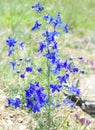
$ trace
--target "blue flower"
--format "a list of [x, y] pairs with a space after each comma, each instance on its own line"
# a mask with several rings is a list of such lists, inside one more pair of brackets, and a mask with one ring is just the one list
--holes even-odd
[[30, 85], [29, 89], [25, 90], [26, 96], [26, 106], [31, 108], [34, 113], [39, 112], [42, 106], [43, 107], [45, 105], [47, 96], [45, 96], [47, 95], [43, 92], [44, 88], [40, 86], [39, 82], [35, 82], [35, 84], [30, 83]]
[[60, 33], [55, 30], [52, 32], [48, 32], [50, 31], [46, 30], [45, 33], [44, 33], [41, 35], [47, 38], [43, 41], [48, 43], [48, 45], [53, 44], [55, 44], [56, 43], [55, 38], [56, 35], [57, 37]]
[[85, 73], [82, 69], [82, 71], [79, 72], [83, 74]]
[[65, 104], [69, 104], [71, 108], [75, 108], [76, 106], [75, 105], [70, 99], [66, 98], [67, 99], [63, 100], [64, 105]]
[[25, 78], [25, 74], [21, 74], [20, 76], [21, 78]]
[[60, 71], [62, 69], [62, 65], [59, 61], [56, 65], [56, 66], [55, 70], [58, 71]]
[[8, 37], [8, 40], [7, 38], [6, 42], [9, 47], [10, 49], [10, 47], [14, 47], [17, 42], [15, 39], [15, 38]]
[[56, 61], [56, 53], [54, 52], [50, 52], [50, 50], [48, 50], [48, 53], [44, 54], [45, 57], [51, 60], [51, 61], [53, 65]]
[[49, 85], [51, 89], [52, 87], [52, 93], [55, 93], [53, 92], [58, 91], [59, 93], [60, 89], [61, 87], [62, 89], [62, 85], [58, 84], [51, 84]]
[[28, 108], [30, 108], [28, 107], [33, 108], [33, 103], [28, 97], [26, 100], [26, 107]]
[[41, 24], [38, 23], [38, 21], [36, 21], [34, 26], [33, 26], [31, 30], [34, 31], [35, 30], [39, 30], [41, 25]]
[[64, 83], [67, 83], [67, 79], [69, 78], [69, 74], [66, 73], [65, 75], [61, 76], [57, 76], [58, 80], [59, 79], [61, 85], [64, 81]]
[[63, 26], [63, 30], [64, 29], [66, 33], [70, 33], [69, 32], [68, 24], [64, 25], [66, 26]]
[[71, 87], [68, 87], [68, 90], [72, 93], [78, 96], [80, 96], [80, 89], [72, 85]]
[[16, 62], [10, 62], [12, 66], [12, 69], [13, 71], [16, 65]]
[[38, 68], [38, 72], [42, 72], [42, 68]]
[[61, 15], [60, 17], [60, 12], [58, 12], [56, 19], [53, 23], [55, 29], [57, 25], [58, 26], [60, 27], [62, 24]]
[[54, 45], [52, 47], [53, 51], [54, 49], [57, 50], [58, 50], [57, 46], [57, 42], [55, 41], [54, 40]]
[[53, 16], [49, 16], [49, 20], [48, 24], [53, 24], [54, 20]]
[[60, 107], [61, 104], [58, 102], [56, 106], [57, 108]]
[[15, 108], [19, 108], [21, 103], [21, 102], [17, 97], [16, 99], [8, 98], [8, 104], [9, 106], [13, 106]]
[[40, 46], [38, 50], [38, 52], [43, 52], [43, 51], [46, 47], [46, 45], [44, 43], [40, 42]]
[[67, 60], [65, 60], [62, 64], [62, 68], [65, 68], [66, 69], [68, 65]]
[[73, 68], [73, 72], [78, 72], [78, 68]]
[[44, 10], [44, 7], [41, 6], [39, 2], [33, 6], [31, 7], [34, 8], [35, 8], [37, 13], [42, 12], [40, 11]]
[[47, 20], [49, 19], [49, 15], [47, 15], [43, 17], [46, 21]]
[[8, 56], [12, 56], [11, 55], [15, 50], [12, 48], [13, 49], [9, 49], [8, 52]]
[[26, 72], [32, 72], [33, 71], [32, 67], [26, 67]]
[[22, 42], [20, 43], [19, 44], [20, 48], [23, 50], [24, 50], [24, 43]]

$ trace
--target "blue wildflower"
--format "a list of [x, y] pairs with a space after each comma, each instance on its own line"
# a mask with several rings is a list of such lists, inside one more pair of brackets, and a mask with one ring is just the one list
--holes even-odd
[[73, 72], [78, 72], [78, 68], [73, 68]]
[[60, 89], [61, 87], [62, 89], [62, 85], [58, 84], [51, 84], [49, 85], [51, 89], [52, 87], [52, 93], [55, 93], [53, 92], [58, 91], [59, 93]]
[[42, 72], [42, 68], [38, 68], [38, 72]]
[[10, 49], [10, 47], [14, 47], [17, 42], [15, 39], [15, 38], [8, 37], [8, 40], [7, 38], [6, 42], [9, 47]]
[[25, 78], [25, 74], [21, 74], [20, 76], [21, 78]]
[[12, 69], [13, 71], [16, 65], [16, 62], [10, 62], [10, 64], [12, 65]]
[[11, 55], [15, 50], [12, 48], [13, 49], [9, 49], [8, 52], [8, 56], [12, 56]]
[[56, 60], [56, 53], [54, 52], [50, 52], [50, 50], [48, 50], [48, 53], [44, 54], [45, 57], [51, 60], [52, 63], [54, 64]]
[[40, 46], [38, 50], [38, 52], [43, 52], [43, 51], [46, 47], [46, 45], [44, 43], [40, 42]]
[[57, 47], [57, 43], [58, 42], [54, 41], [54, 45], [52, 47], [53, 51], [55, 48], [55, 50], [59, 49]]
[[32, 72], [33, 71], [32, 67], [26, 67], [26, 72]]
[[61, 104], [58, 102], [56, 106], [57, 108], [60, 107]]
[[49, 19], [49, 15], [47, 15], [43, 17], [46, 21], [47, 20]]
[[63, 101], [64, 104], [69, 104], [71, 108], [75, 108], [75, 104], [69, 99], [67, 98], [64, 100]]
[[31, 30], [33, 31], [36, 30], [40, 29], [41, 24], [38, 23], [38, 21], [36, 21], [34, 26], [33, 26]]
[[42, 12], [40, 11], [44, 10], [44, 7], [41, 6], [39, 2], [33, 6], [31, 7], [34, 8], [35, 8], [37, 13]]
[[53, 16], [49, 16], [49, 20], [48, 24], [53, 24], [54, 20]]
[[21, 103], [21, 100], [17, 98], [16, 99], [8, 98], [8, 104], [9, 106], [13, 106], [15, 108], [19, 108]]
[[79, 72], [83, 74], [85, 73], [82, 69], [82, 71]]
[[22, 42], [20, 43], [19, 44], [20, 48], [23, 50], [24, 50], [24, 43]]
[[58, 12], [56, 19], [53, 23], [55, 29], [57, 25], [58, 26], [60, 27], [62, 24], [61, 15], [60, 17], [60, 12]]
[[62, 69], [62, 65], [59, 61], [56, 65], [56, 66], [55, 70], [58, 71], [60, 71]]
[[67, 79], [69, 78], [69, 74], [66, 73], [65, 75], [61, 76], [57, 76], [58, 80], [59, 78], [60, 84], [65, 83], [67, 83]]
[[39, 85], [39, 82], [35, 82], [35, 84], [30, 83], [30, 85], [29, 89], [25, 90], [26, 95], [26, 99], [27, 103], [26, 106], [31, 108], [34, 113], [37, 112], [39, 112], [42, 106], [43, 107], [44, 106], [46, 101], [46, 97], [47, 97], [45, 93], [43, 93], [44, 88]]
[[64, 29], [66, 33], [70, 33], [69, 32], [68, 24], [64, 25], [66, 26], [63, 26], [63, 30]]
[[68, 90], [72, 93], [78, 96], [80, 96], [80, 89], [72, 85], [71, 87], [68, 87]]
[[67, 60], [65, 60], [62, 64], [62, 68], [65, 68], [66, 69], [68, 65]]
[[28, 107], [33, 108], [33, 103], [28, 97], [26, 100], [26, 107], [28, 108], [30, 108]]

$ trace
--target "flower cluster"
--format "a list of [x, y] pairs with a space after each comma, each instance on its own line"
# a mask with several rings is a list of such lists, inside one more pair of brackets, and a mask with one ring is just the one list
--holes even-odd
[[8, 56], [12, 56], [11, 55], [15, 50], [15, 46], [18, 45], [23, 51], [24, 49], [24, 43], [22, 42], [18, 44], [17, 45], [17, 40], [14, 38], [8, 37], [7, 41], [6, 39], [6, 43], [8, 46]]
[[[45, 31], [45, 32], [42, 33], [43, 40], [39, 42], [39, 47], [37, 51], [37, 52], [42, 53], [42, 56], [47, 59], [48, 64], [47, 65], [49, 73], [54, 75], [56, 79], [56, 83], [48, 83], [48, 88], [46, 89], [50, 90], [51, 94], [55, 93], [56, 92], [61, 92], [62, 89], [63, 96], [68, 96], [68, 94], [73, 95], [73, 94], [79, 96], [80, 96], [80, 89], [77, 88], [77, 86], [69, 84], [69, 79], [71, 74], [79, 73], [80, 72], [77, 66], [74, 65], [73, 60], [69, 59], [64, 60], [66, 61], [61, 60], [59, 56], [58, 55], [58, 50], [59, 52], [57, 38], [60, 34], [62, 32], [58, 32], [57, 29], [58, 28], [65, 30], [66, 33], [69, 33], [68, 24], [66, 24], [64, 25], [62, 21], [60, 12], [58, 12], [56, 17], [54, 17], [50, 15], [46, 15], [43, 17], [46, 22], [52, 26], [53, 26], [53, 30], [51, 32], [47, 27]], [[31, 82], [29, 88], [25, 90], [25, 96], [26, 106], [27, 108], [31, 108], [34, 113], [39, 112], [42, 107], [49, 104], [48, 101], [49, 97], [49, 93], [44, 93], [44, 87], [41, 87], [39, 81], [38, 81], [33, 84]], [[26, 73], [30, 73], [34, 71], [34, 69], [32, 65], [31, 64], [31, 58], [20, 58], [19, 60], [20, 62], [24, 60], [26, 62], [28, 62], [28, 65], [26, 65], [23, 73], [21, 70], [17, 70], [17, 73], [20, 73], [20, 77], [23, 79], [24, 77], [25, 79]], [[13, 50], [14, 52], [14, 47], [17, 41], [13, 38], [13, 39], [9, 37], [7, 41], [6, 41], [10, 51], [9, 52], [9, 57], [12, 53]], [[8, 99], [8, 102], [9, 106], [15, 106], [15, 101], [17, 105], [16, 107], [20, 107], [20, 103], [22, 103], [18, 100]], [[35, 8], [37, 13], [42, 12], [40, 11], [44, 10], [44, 7], [41, 6], [40, 3], [35, 4], [37, 5], [32, 6], [32, 8]], [[42, 25], [43, 24], [40, 24], [38, 20], [37, 20], [31, 30], [34, 31], [39, 30]], [[75, 108], [75, 104], [69, 99], [66, 98], [63, 102], [63, 103], [68, 104], [73, 108]], [[15, 62], [10, 62], [12, 66], [12, 69], [15, 70], [15, 68], [18, 64], [18, 63], [14, 61]], [[22, 50], [24, 50], [24, 44], [22, 41], [19, 45]], [[40, 73], [44, 70], [40, 67], [39, 66], [36, 70]], [[68, 91], [68, 93], [64, 93], [63, 91]], [[60, 103], [58, 103], [57, 106], [60, 106]]]
[[26, 106], [27, 108], [31, 108], [34, 113], [37, 112], [39, 112], [42, 106], [43, 107], [45, 105], [47, 98], [46, 94], [43, 92], [44, 88], [39, 85], [39, 82], [35, 82], [35, 84], [30, 83], [30, 85], [29, 89], [25, 90], [26, 96]]
[[8, 99], [8, 105], [14, 107], [15, 108], [19, 108], [21, 103], [20, 99], [16, 98], [17, 99], [9, 98]]
[[44, 6], [43, 8], [39, 2], [33, 6], [31, 7], [34, 8], [35, 8], [37, 13], [42, 12], [40, 11], [44, 10]]

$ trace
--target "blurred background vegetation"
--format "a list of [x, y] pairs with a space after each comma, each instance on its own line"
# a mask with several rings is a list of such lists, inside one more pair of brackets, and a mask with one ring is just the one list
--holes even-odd
[[[56, 15], [58, 11], [60, 11], [64, 23], [68, 23], [69, 25], [69, 27], [72, 33], [80, 34], [78, 35], [82, 35], [87, 32], [86, 31], [90, 30], [95, 32], [95, 0], [74, 0], [39, 0], [39, 1], [45, 8], [45, 12], [52, 15]], [[25, 35], [31, 30], [29, 30], [33, 24], [34, 23], [34, 19], [36, 19], [36, 12], [35, 14], [33, 10], [32, 12], [31, 6], [35, 4], [36, 2], [37, 1], [29, 0], [0, 0], [0, 35], [2, 35], [7, 30], [10, 34], [10, 27], [14, 33], [19, 35], [18, 33], [23, 34], [21, 35]]]

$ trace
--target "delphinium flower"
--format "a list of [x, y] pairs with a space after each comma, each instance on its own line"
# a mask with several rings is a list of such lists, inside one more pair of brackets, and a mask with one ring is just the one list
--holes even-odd
[[39, 45], [40, 45], [38, 51], [39, 52], [44, 52], [42, 51], [46, 48], [46, 44], [42, 42], [40, 42]]
[[21, 73], [20, 78], [24, 79], [25, 78], [25, 74], [22, 74]]
[[70, 33], [69, 32], [68, 24], [64, 25], [66, 26], [63, 26], [63, 30], [64, 29], [66, 33]]
[[9, 48], [14, 47], [17, 42], [15, 39], [15, 38], [8, 37], [8, 40], [7, 38], [6, 42]]
[[8, 40], [7, 38], [6, 42], [8, 46], [8, 56], [12, 56], [10, 55], [15, 51], [14, 46], [16, 45], [17, 41], [16, 42], [15, 38], [8, 37]]
[[42, 68], [39, 68], [37, 69], [40, 74], [42, 72]]
[[33, 6], [31, 7], [34, 8], [35, 8], [37, 13], [42, 12], [40, 11], [44, 10], [44, 7], [42, 6], [41, 5], [39, 2]]
[[56, 61], [56, 53], [55, 52], [51, 52], [48, 50], [49, 51], [45, 54], [44, 55], [45, 57], [49, 59], [52, 63], [55, 63]]
[[20, 48], [23, 50], [24, 50], [24, 42], [20, 42], [22, 43], [19, 43]]
[[57, 25], [59, 28], [62, 24], [61, 15], [60, 17], [60, 12], [58, 12], [56, 19], [53, 23], [55, 29]]
[[60, 84], [65, 83], [67, 83], [67, 79], [69, 78], [69, 74], [65, 73], [67, 74], [65, 74], [62, 76], [57, 76], [58, 80], [59, 78]]
[[30, 83], [30, 85], [29, 89], [25, 90], [26, 96], [26, 106], [27, 108], [31, 108], [34, 113], [37, 112], [39, 112], [42, 106], [43, 107], [44, 106], [47, 99], [47, 97], [45, 93], [43, 92], [44, 90], [44, 88], [39, 85], [39, 82], [35, 82], [35, 84]]
[[62, 22], [60, 13], [59, 11], [55, 19], [53, 16], [49, 15], [44, 16], [44, 19], [47, 20], [48, 20], [48, 24], [52, 24], [54, 28], [54, 31], [58, 25], [58, 27], [61, 27], [62, 26]]
[[58, 84], [51, 84], [49, 85], [52, 90], [52, 93], [56, 92], [55, 91], [59, 92], [62, 87], [62, 85]]
[[79, 88], [75, 86], [72, 85], [71, 87], [68, 87], [68, 91], [69, 89], [70, 93], [75, 94], [75, 95], [80, 96], [80, 92], [81, 93]]
[[10, 63], [12, 66], [12, 70], [14, 70], [16, 65], [16, 62], [10, 62]]
[[29, 67], [26, 67], [26, 72], [32, 72], [33, 70], [31, 66], [27, 66]]
[[67, 97], [64, 101], [63, 99], [63, 103], [66, 104], [70, 105], [71, 108], [76, 108], [75, 104], [69, 99]]
[[38, 23], [38, 21], [36, 21], [34, 26], [33, 26], [31, 30], [34, 31], [35, 30], [39, 30], [41, 25], [41, 24]]
[[8, 98], [8, 105], [13, 107], [16, 108], [20, 108], [21, 102], [21, 100], [17, 98], [13, 99], [14, 98]]

